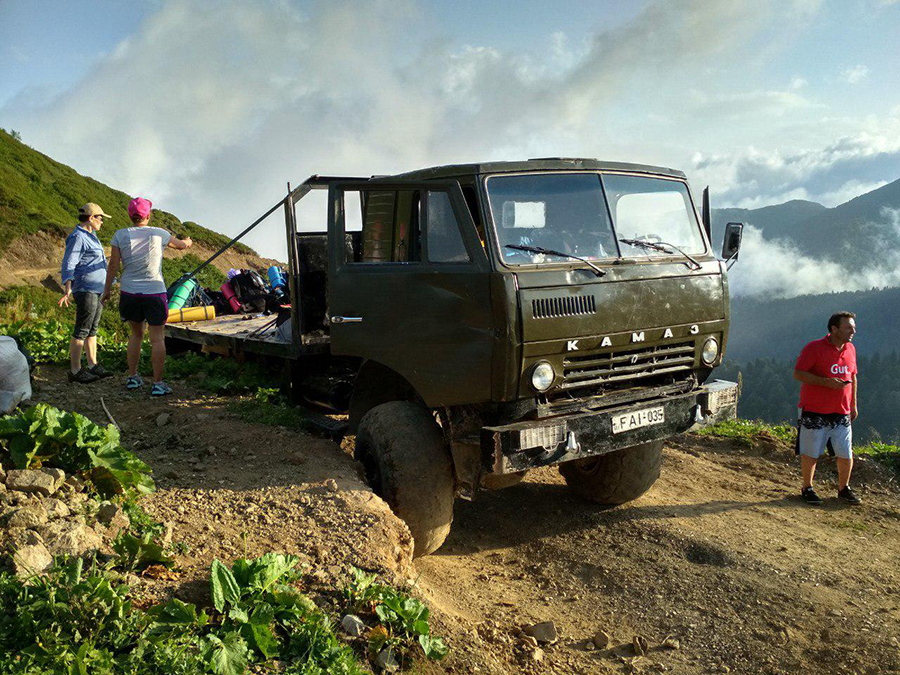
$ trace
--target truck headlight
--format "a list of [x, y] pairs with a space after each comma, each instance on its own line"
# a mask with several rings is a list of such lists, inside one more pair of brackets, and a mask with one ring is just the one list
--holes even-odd
[[713, 365], [719, 354], [719, 346], [717, 340], [711, 336], [704, 343], [701, 353], [701, 360], [707, 365]]
[[532, 371], [531, 380], [532, 385], [537, 391], [542, 392], [547, 391], [552, 385], [555, 379], [555, 373], [551, 364], [546, 361], [542, 361], [535, 365]]

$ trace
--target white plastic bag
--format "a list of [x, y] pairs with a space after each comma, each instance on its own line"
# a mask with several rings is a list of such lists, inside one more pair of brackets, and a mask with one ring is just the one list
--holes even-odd
[[6, 414], [10, 412], [23, 400], [30, 399], [32, 394], [28, 364], [24, 355], [19, 350], [14, 339], [7, 336], [0, 336], [0, 414]]

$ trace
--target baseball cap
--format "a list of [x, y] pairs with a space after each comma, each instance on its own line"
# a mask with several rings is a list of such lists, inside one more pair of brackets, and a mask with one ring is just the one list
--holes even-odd
[[87, 203], [78, 209], [79, 215], [91, 217], [99, 215], [108, 218], [112, 217], [104, 212], [100, 206], [95, 203]]
[[130, 217], [138, 216], [142, 219], [146, 218], [151, 212], [152, 206], [152, 202], [143, 198], [137, 197], [132, 200], [127, 207], [128, 213]]

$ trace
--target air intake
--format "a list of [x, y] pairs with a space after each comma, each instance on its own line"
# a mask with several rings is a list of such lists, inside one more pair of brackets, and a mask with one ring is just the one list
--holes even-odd
[[596, 313], [595, 296], [590, 295], [586, 296], [571, 296], [544, 298], [532, 299], [532, 317], [536, 319], [570, 316], [588, 315]]

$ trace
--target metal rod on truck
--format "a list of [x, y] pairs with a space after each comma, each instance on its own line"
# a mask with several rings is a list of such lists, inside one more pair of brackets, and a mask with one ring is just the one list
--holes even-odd
[[220, 255], [233, 245], [251, 230], [254, 228], [285, 203], [285, 199], [282, 199], [273, 206], [244, 230], [232, 239], [209, 258], [195, 269], [182, 278], [188, 278], [193, 277], [202, 270]]

